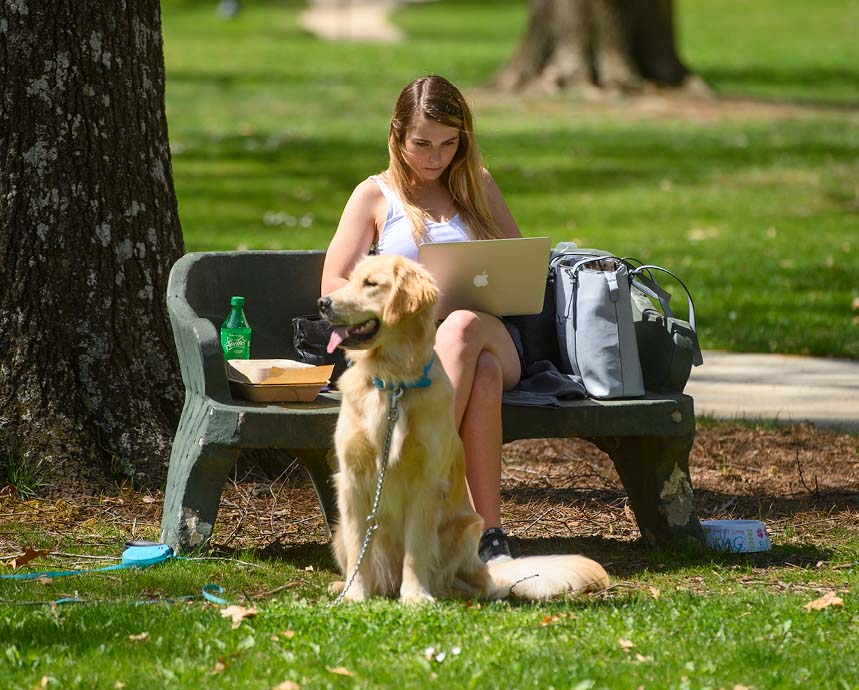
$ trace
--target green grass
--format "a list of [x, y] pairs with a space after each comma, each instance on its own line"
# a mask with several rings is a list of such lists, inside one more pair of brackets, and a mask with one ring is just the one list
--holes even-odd
[[[417, 610], [386, 601], [334, 608], [325, 587], [334, 576], [326, 545], [306, 545], [285, 561], [243, 552], [235, 560], [171, 561], [138, 573], [127, 571], [54, 580], [50, 583], [0, 581], [0, 675], [3, 689], [32, 690], [47, 675], [48, 687], [75, 688], [170, 688], [269, 689], [288, 679], [305, 688], [451, 687], [458, 688], [732, 688], [737, 684], [758, 688], [855, 688], [859, 682], [859, 638], [847, 632], [859, 624], [855, 535], [835, 529], [828, 552], [803, 543], [792, 533], [777, 534], [772, 552], [751, 556], [719, 556], [695, 547], [670, 552], [650, 551], [629, 543], [590, 545], [614, 551], [614, 588], [605, 595], [540, 604], [441, 602]], [[109, 521], [91, 520], [59, 541], [44, 538], [35, 526], [17, 528], [19, 542], [62, 550], [81, 549], [82, 534], [101, 544], [87, 552], [114, 555], [124, 533]], [[234, 629], [217, 607], [203, 602], [141, 603], [197, 593], [208, 582], [221, 584], [229, 601], [257, 607], [257, 614]], [[838, 590], [845, 606], [809, 612], [803, 606], [826, 590]], [[89, 603], [49, 605], [64, 596], [75, 596]], [[442, 660], [425, 658], [429, 647], [446, 654]], [[50, 561], [51, 568], [65, 567], [69, 559]], [[331, 673], [336, 668], [346, 668], [353, 676]], [[130, 639], [147, 632], [147, 641]], [[45, 569], [44, 560], [30, 565]], [[626, 650], [620, 640], [633, 642]]]
[[[528, 15], [523, 0], [449, 0], [401, 9], [395, 19], [412, 39], [400, 46], [321, 43], [297, 28], [298, 2], [254, 2], [232, 23], [215, 19], [213, 2], [165, 0], [163, 8], [169, 122], [176, 185], [186, 243], [190, 251], [247, 248], [325, 248], [355, 183], [386, 165], [385, 138], [390, 110], [402, 85], [428, 71], [445, 74], [462, 86], [473, 103], [485, 157], [523, 231], [648, 259], [677, 270], [694, 291], [704, 347], [859, 357], [859, 314], [850, 304], [859, 294], [859, 46], [853, 33], [859, 17], [857, 0], [796, 1], [686, 0], [676, 4], [683, 55], [731, 104], [655, 105], [591, 103], [569, 95], [496, 96], [484, 84], [515, 48]], [[734, 688], [859, 688], [858, 539], [847, 518], [810, 536], [806, 526], [788, 524], [773, 537], [773, 551], [757, 556], [720, 556], [694, 548], [665, 553], [613, 540], [565, 540], [565, 548], [591, 553], [606, 563], [617, 586], [604, 596], [533, 605], [440, 603], [416, 611], [388, 601], [332, 610], [326, 591], [335, 571], [326, 545], [295, 546], [279, 558], [257, 550], [235, 555], [239, 560], [173, 561], [142, 572], [120, 572], [35, 582], [0, 581], [0, 688], [271, 688], [288, 679], [305, 688]], [[78, 520], [70, 507], [65, 530], [36, 515], [0, 526], [4, 543], [115, 557], [127, 537], [157, 537], [155, 524], [135, 532], [105, 509], [102, 519]], [[139, 603], [199, 593], [208, 581], [224, 586], [228, 600], [258, 606], [258, 615], [234, 630], [214, 606], [202, 603]], [[845, 605], [809, 613], [802, 607], [825, 590], [837, 590]], [[93, 563], [67, 557], [36, 561], [32, 567], [65, 568]], [[443, 662], [425, 659], [429, 646], [447, 654]], [[67, 595], [89, 602], [50, 606]], [[331, 673], [342, 666], [354, 676]], [[145, 631], [149, 641], [130, 640]]]
[[526, 3], [516, 0], [489, 2], [443, 0], [398, 10], [395, 21], [411, 36], [406, 44], [390, 46], [320, 42], [297, 26], [298, 2], [256, 2], [233, 23], [215, 20], [209, 2], [165, 2], [164, 17], [168, 112], [176, 183], [188, 251], [245, 248], [326, 248], [345, 202], [356, 182], [386, 166], [386, 132], [392, 104], [403, 84], [428, 71], [445, 74], [460, 84], [472, 101], [486, 159], [525, 235], [543, 234], [646, 259], [677, 270], [693, 289], [704, 348], [859, 357], [859, 315], [853, 303], [859, 295], [859, 116], [859, 45], [851, 34], [859, 18], [857, 0], [831, 0], [810, 6], [799, 0], [759, 3], [703, 1], [677, 3], [682, 55], [730, 102], [686, 108], [665, 105], [655, 111], [632, 104], [592, 104], [571, 96], [498, 96], [484, 86], [515, 48], [527, 18]]

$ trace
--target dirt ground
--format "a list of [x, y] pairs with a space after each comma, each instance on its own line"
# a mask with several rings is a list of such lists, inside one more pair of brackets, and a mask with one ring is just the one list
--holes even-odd
[[[699, 427], [690, 460], [699, 518], [759, 518], [767, 524], [773, 543], [790, 547], [791, 560], [798, 565], [827, 559], [834, 536], [859, 541], [859, 437], [802, 425], [780, 428], [753, 428], [720, 424], [717, 428]], [[575, 440], [520, 441], [505, 446], [503, 473], [503, 522], [522, 552], [539, 551], [551, 540], [554, 549], [587, 553], [599, 558], [618, 574], [634, 570], [645, 561], [645, 552], [622, 486], [609, 458], [586, 441]], [[254, 463], [241, 463], [225, 489], [213, 540], [216, 550], [232, 553], [249, 548], [292, 561], [317, 561], [327, 536], [313, 489], [301, 467], [293, 465], [271, 480]], [[15, 531], [4, 531], [9, 522], [38, 522], [46, 535], [68, 536], [70, 530], [84, 532], [99, 519], [114, 523], [127, 538], [156, 536], [164, 497], [158, 492], [146, 494], [124, 491], [105, 497], [21, 502], [7, 490], [0, 498], [0, 553], [11, 553], [24, 545], [15, 543]]]

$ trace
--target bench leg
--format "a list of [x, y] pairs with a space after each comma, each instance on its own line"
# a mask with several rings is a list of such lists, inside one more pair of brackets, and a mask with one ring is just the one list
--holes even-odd
[[239, 449], [207, 441], [208, 417], [205, 413], [197, 415], [183, 413], [183, 417], [173, 443], [167, 481], [161, 527], [161, 541], [171, 547], [177, 553], [204, 548], [210, 539], [219, 505], [222, 489], [239, 456]]
[[304, 466], [314, 486], [326, 526], [330, 537], [332, 533], [332, 527], [337, 521], [338, 514], [336, 502], [336, 495], [332, 479], [333, 468], [328, 459], [330, 451], [315, 449], [295, 449], [290, 451], [297, 461]]
[[689, 454], [693, 440], [692, 436], [675, 438], [631, 437], [619, 437], [591, 440], [610, 456], [626, 490], [642, 536], [649, 544], [667, 544], [682, 538], [691, 538], [703, 542], [703, 533], [694, 508], [694, 500], [689, 471]]

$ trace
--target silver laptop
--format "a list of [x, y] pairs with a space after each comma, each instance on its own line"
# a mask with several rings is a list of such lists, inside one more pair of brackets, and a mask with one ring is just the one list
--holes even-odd
[[533, 314], [542, 311], [551, 246], [550, 237], [531, 237], [489, 240], [427, 243], [419, 246], [418, 261], [426, 267], [434, 277], [440, 289], [438, 318], [443, 318], [456, 309], [480, 311], [498, 316]]

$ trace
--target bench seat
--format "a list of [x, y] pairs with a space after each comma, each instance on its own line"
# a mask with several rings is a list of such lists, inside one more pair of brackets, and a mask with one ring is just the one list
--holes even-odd
[[[339, 408], [339, 393], [326, 393], [309, 403], [256, 403], [231, 397], [217, 330], [228, 309], [230, 295], [239, 294], [246, 297], [246, 314], [253, 330], [252, 351], [255, 358], [296, 358], [292, 342], [291, 317], [315, 312], [324, 253], [313, 251], [229, 252], [188, 254], [173, 266], [168, 287], [168, 305], [187, 397], [172, 449], [160, 539], [178, 551], [201, 548], [210, 540], [224, 483], [243, 448], [263, 448], [279, 451], [303, 464], [312, 479], [327, 526], [336, 521], [336, 506], [331, 481], [333, 432]], [[669, 543], [679, 538], [702, 538], [695, 510], [687, 462], [695, 431], [693, 400], [688, 396], [647, 396], [641, 399], [610, 401], [580, 400], [562, 402], [559, 408], [503, 406], [503, 441], [544, 438], [585, 438], [609, 454], [626, 490], [643, 538], [650, 543]]]

